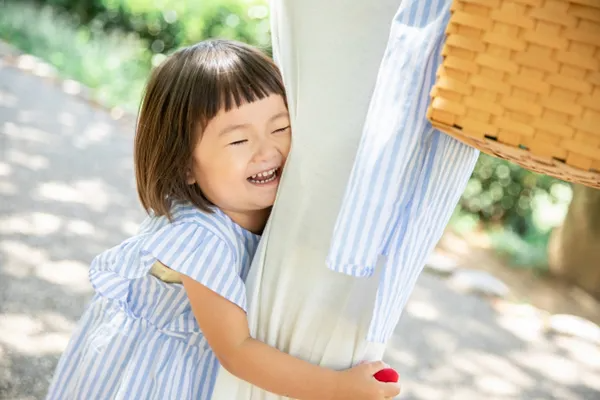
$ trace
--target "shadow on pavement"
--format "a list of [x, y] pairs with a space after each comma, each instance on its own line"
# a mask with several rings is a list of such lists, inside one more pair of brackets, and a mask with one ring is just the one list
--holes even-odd
[[127, 128], [112, 120], [106, 112], [98, 110], [38, 78], [9, 67], [0, 67], [0, 399], [38, 399], [43, 397], [56, 362], [74, 326], [91, 294], [87, 273], [89, 264], [95, 255], [133, 233], [143, 216], [136, 197], [132, 168], [132, 150], [133, 126]]

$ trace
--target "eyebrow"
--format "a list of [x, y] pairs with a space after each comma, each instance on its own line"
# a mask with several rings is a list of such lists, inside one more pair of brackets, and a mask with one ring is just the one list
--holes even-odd
[[273, 122], [272, 121], [282, 117], [290, 115], [288, 114], [290, 113], [286, 110], [287, 111], [282, 111], [277, 114], [273, 116], [269, 119], [269, 122]]
[[[219, 136], [222, 136], [232, 131], [234, 131], [240, 129], [246, 128], [250, 125], [248, 124], [236, 124], [234, 125], [230, 125], [220, 131]], [[288, 115], [288, 111], [281, 111], [270, 118], [268, 122], [271, 122], [277, 119]]]
[[245, 128], [249, 126], [249, 124], [238, 124], [234, 125], [230, 125], [220, 131], [219, 136], [223, 136], [226, 134], [236, 130]]

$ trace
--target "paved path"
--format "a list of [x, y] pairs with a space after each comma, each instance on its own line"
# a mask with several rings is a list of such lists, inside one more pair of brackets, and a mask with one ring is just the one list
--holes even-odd
[[[91, 293], [87, 278], [87, 267], [94, 255], [131, 234], [143, 216], [136, 199], [132, 170], [132, 128], [115, 122], [105, 113], [30, 74], [0, 64], [0, 399], [22, 400], [42, 399], [57, 359]], [[387, 352], [387, 360], [401, 372], [405, 390], [402, 398], [419, 400], [542, 399], [591, 400], [600, 399], [600, 349], [573, 339], [541, 337], [531, 333], [531, 320], [517, 320], [497, 315], [488, 302], [480, 298], [454, 292], [443, 278], [424, 274], [421, 279]]]

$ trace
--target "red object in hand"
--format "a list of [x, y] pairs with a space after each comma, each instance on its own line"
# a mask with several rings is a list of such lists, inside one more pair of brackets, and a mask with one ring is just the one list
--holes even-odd
[[398, 372], [391, 368], [385, 368], [381, 370], [374, 374], [374, 378], [379, 381], [382, 382], [393, 383], [397, 383], [399, 380], [399, 376]]

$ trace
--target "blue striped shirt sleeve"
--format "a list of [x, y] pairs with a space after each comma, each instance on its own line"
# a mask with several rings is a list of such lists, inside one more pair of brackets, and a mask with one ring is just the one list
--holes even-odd
[[[434, 163], [430, 153], [434, 150], [434, 130], [426, 118], [429, 94], [435, 80], [436, 71], [441, 61], [441, 48], [448, 19], [451, 0], [404, 0], [393, 21], [387, 48], [382, 61], [356, 158], [333, 234], [332, 243], [327, 261], [330, 269], [355, 276], [370, 276], [380, 256], [387, 255], [395, 225], [401, 213], [411, 212], [422, 197], [425, 187], [436, 174], [433, 170], [438, 164]], [[461, 153], [469, 153], [467, 159], [442, 167], [447, 169], [442, 175], [467, 178], [472, 170], [472, 161], [477, 158], [477, 151], [465, 145], [452, 146], [454, 154], [446, 154], [449, 159], [462, 160]], [[444, 198], [435, 198], [433, 207], [454, 208]], [[434, 184], [449, 185], [451, 180], [443, 178]], [[439, 144], [443, 146], [453, 144], [454, 140], [443, 141]]]
[[427, 257], [441, 237], [474, 167], [478, 155], [477, 151], [432, 128], [430, 145], [422, 163], [423, 168], [417, 179], [418, 190], [409, 206], [397, 215], [387, 246], [384, 250], [387, 256], [384, 269], [381, 275], [373, 316], [368, 336], [369, 340], [383, 343], [391, 336], [421, 272]]
[[387, 47], [379, 71], [356, 158], [334, 231], [327, 261], [329, 268], [335, 271], [359, 277], [372, 275], [379, 259], [383, 258], [383, 267], [368, 338], [372, 341], [385, 342], [390, 336], [423, 267], [425, 259], [439, 239], [478, 159], [478, 151], [434, 129], [425, 117], [430, 100], [429, 95], [442, 59], [441, 52], [444, 40], [444, 34], [450, 14], [451, 0], [404, 0], [393, 20]]
[[240, 275], [241, 269], [232, 245], [208, 229], [197, 223], [190, 222], [172, 223], [161, 229], [146, 242], [142, 250], [142, 259], [149, 268], [156, 259], [170, 268], [195, 280], [235, 304], [246, 311], [246, 295], [245, 286]]

